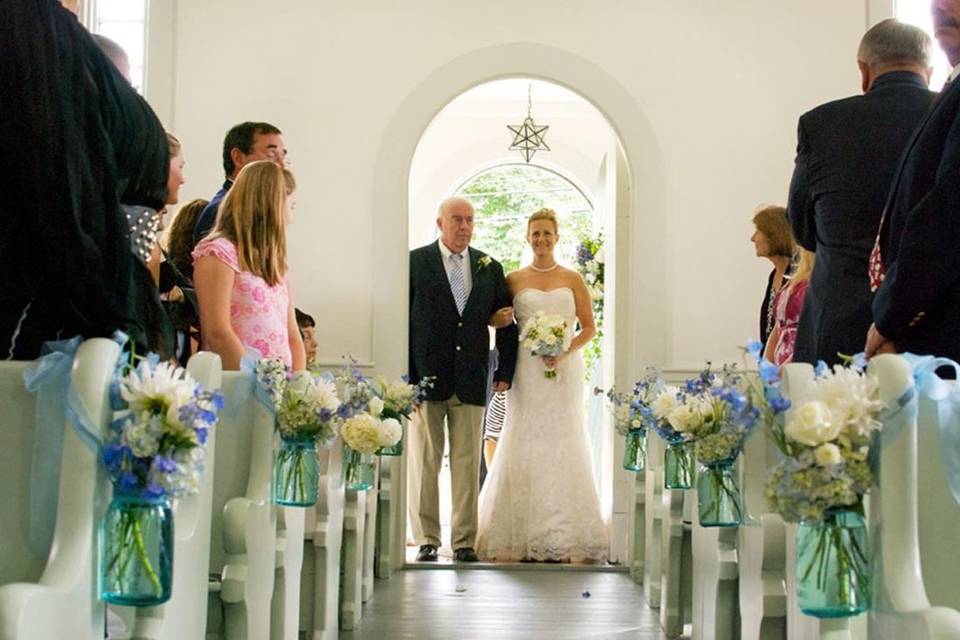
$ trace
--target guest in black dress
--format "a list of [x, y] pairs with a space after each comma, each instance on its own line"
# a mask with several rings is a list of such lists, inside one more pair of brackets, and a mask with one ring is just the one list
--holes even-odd
[[0, 30], [0, 86], [7, 88], [0, 104], [0, 135], [5, 142], [0, 151], [0, 268], [0, 358], [30, 359], [37, 356], [44, 341], [75, 336], [109, 336], [117, 329], [126, 330], [141, 346], [171, 354], [171, 333], [147, 267], [135, 257], [126, 213], [121, 205], [158, 211], [166, 200], [168, 153], [164, 130], [153, 111], [103, 54], [75, 16], [54, 0], [22, 0], [5, 4]]
[[757, 256], [768, 259], [773, 265], [773, 269], [769, 275], [760, 313], [760, 341], [765, 345], [774, 326], [774, 300], [778, 291], [787, 282], [791, 264], [795, 251], [795, 243], [784, 206], [766, 205], [758, 209], [753, 218], [755, 229], [751, 237]]

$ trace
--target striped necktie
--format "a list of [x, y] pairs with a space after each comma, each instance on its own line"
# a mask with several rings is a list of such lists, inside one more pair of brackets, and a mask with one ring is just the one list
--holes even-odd
[[462, 315], [467, 301], [467, 297], [463, 269], [463, 255], [459, 254], [451, 254], [452, 263], [452, 267], [450, 275], [450, 285], [456, 305], [458, 313]]

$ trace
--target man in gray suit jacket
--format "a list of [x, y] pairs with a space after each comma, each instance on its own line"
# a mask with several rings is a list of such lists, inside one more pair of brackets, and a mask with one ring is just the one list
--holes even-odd
[[794, 361], [813, 362], [821, 359], [830, 364], [838, 362], [838, 353], [853, 354], [862, 351], [864, 336], [872, 320], [868, 261], [892, 178], [907, 141], [929, 108], [934, 94], [928, 90], [931, 40], [921, 29], [890, 19], [876, 24], [863, 37], [857, 55], [864, 95], [829, 102], [804, 114], [799, 120], [796, 165], [790, 188], [788, 212], [798, 244], [816, 253], [816, 262], [804, 301], [794, 354]]

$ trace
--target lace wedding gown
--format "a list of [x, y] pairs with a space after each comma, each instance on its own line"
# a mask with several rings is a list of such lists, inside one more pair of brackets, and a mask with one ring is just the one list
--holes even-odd
[[[478, 555], [488, 560], [585, 561], [601, 562], [606, 559], [608, 542], [593, 477], [591, 446], [584, 424], [584, 366], [580, 352], [564, 358], [557, 367], [557, 379], [546, 379], [542, 359], [521, 348], [518, 353], [515, 377], [507, 396], [507, 415], [505, 427], [479, 500]], [[572, 290], [565, 287], [549, 291], [522, 289], [514, 298], [514, 311], [520, 326], [538, 311], [565, 316], [572, 331], [575, 323], [575, 304]]]

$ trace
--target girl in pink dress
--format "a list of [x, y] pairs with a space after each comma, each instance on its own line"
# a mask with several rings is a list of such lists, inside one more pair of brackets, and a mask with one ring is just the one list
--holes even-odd
[[203, 348], [221, 355], [224, 370], [238, 370], [245, 351], [252, 348], [262, 357], [279, 359], [294, 371], [305, 369], [305, 352], [297, 326], [289, 287], [286, 254], [286, 229], [294, 202], [295, 181], [291, 173], [270, 161], [257, 161], [244, 166], [220, 207], [213, 231], [193, 250], [194, 278], [199, 307]]
[[815, 256], [813, 252], [801, 248], [799, 260], [789, 283], [781, 288], [774, 301], [774, 326], [767, 343], [764, 356], [776, 365], [781, 366], [792, 361], [798, 325], [809, 280], [813, 267]]

